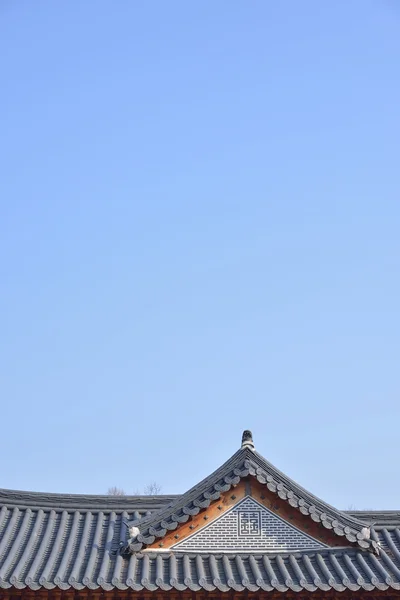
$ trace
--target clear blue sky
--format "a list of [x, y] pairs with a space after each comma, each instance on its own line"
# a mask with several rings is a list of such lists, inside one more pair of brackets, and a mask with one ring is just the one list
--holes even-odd
[[0, 1], [1, 140], [0, 145], [0, 309], [1, 487], [47, 491], [103, 493], [113, 484], [131, 493], [156, 479], [165, 494], [183, 492], [237, 450], [243, 428], [252, 428], [258, 451], [317, 495], [342, 508], [400, 508], [399, 424], [400, 412], [400, 167], [400, 7], [397, 0], [178, 1]]

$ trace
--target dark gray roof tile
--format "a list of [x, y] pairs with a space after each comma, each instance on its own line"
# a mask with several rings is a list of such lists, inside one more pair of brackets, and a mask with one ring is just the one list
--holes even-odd
[[37, 507], [41, 508], [68, 509], [80, 510], [82, 512], [89, 510], [93, 512], [101, 510], [102, 512], [119, 511], [125, 510], [134, 513], [132, 518], [140, 518], [144, 516], [149, 516], [153, 511], [158, 510], [174, 501], [179, 496], [175, 495], [141, 496], [128, 496], [69, 494], [47, 493], [14, 490], [0, 489], [0, 505], [9, 507], [14, 506], [21, 508], [33, 508]]
[[[400, 512], [388, 511], [348, 512], [338, 511], [309, 493], [270, 464], [253, 449], [252, 438], [247, 435], [243, 447], [215, 472], [181, 496], [94, 496], [53, 494], [0, 490], [0, 588], [33, 589], [73, 589], [166, 590], [273, 591], [330, 590], [343, 591], [400, 589]], [[303, 514], [337, 533], [348, 547], [286, 553], [182, 553], [171, 551], [145, 551], [143, 546], [188, 520], [249, 474]], [[141, 530], [138, 539], [127, 548], [128, 524], [133, 524]], [[348, 543], [357, 541], [363, 549]], [[367, 540], [366, 532], [371, 534], [371, 542]]]
[[133, 522], [141, 531], [137, 537], [128, 541], [127, 548], [132, 552], [140, 551], [145, 547], [154, 543], [155, 539], [164, 537], [167, 531], [174, 528], [177, 523], [185, 522], [190, 516], [198, 514], [201, 509], [209, 506], [212, 500], [218, 499], [222, 493], [227, 491], [242, 478], [249, 476], [255, 477], [260, 483], [266, 484], [269, 490], [277, 494], [284, 500], [303, 514], [310, 517], [313, 521], [321, 523], [325, 528], [332, 529], [338, 536], [342, 536], [352, 543], [356, 543], [363, 548], [369, 548], [373, 543], [366, 533], [366, 523], [352, 514], [340, 511], [311, 494], [277, 469], [252, 448], [245, 446], [238, 451], [227, 461], [213, 473], [181, 496], [175, 498], [172, 502], [149, 516]]
[[373, 536], [383, 547], [379, 555], [353, 548], [338, 548], [307, 552], [270, 554], [252, 553], [247, 554], [146, 552], [123, 556], [119, 552], [119, 543], [125, 539], [126, 527], [123, 521], [132, 517], [132, 511], [88, 511], [42, 508], [26, 509], [10, 506], [0, 510], [0, 588], [31, 588], [88, 589], [177, 590], [249, 590], [308, 591], [333, 589], [339, 591], [345, 590], [400, 589], [400, 528], [373, 530]]

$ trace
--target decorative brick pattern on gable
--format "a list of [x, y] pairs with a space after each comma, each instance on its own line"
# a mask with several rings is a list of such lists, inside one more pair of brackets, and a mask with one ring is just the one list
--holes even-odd
[[174, 546], [174, 549], [183, 550], [207, 551], [211, 550], [220, 551], [275, 551], [320, 549], [324, 547], [321, 543], [308, 536], [267, 509], [250, 497], [247, 497], [219, 518], [191, 536]]

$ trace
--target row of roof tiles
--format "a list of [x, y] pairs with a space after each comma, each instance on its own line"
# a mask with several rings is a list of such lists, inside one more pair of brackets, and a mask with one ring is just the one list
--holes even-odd
[[[247, 431], [243, 434], [242, 448], [212, 474], [182, 496], [137, 497], [84, 496], [0, 491], [0, 581], [1, 588], [94, 589], [170, 590], [260, 590], [317, 590], [400, 589], [400, 522], [397, 513], [345, 513], [335, 509], [309, 493], [279, 471], [255, 451], [251, 433]], [[141, 551], [144, 545], [152, 542], [205, 508], [242, 479], [252, 476], [304, 515], [341, 536], [347, 548], [330, 548], [320, 552], [223, 554], [156, 552]], [[356, 542], [363, 550], [356, 549]]]
[[8, 507], [15, 506], [22, 508], [38, 508], [59, 510], [78, 510], [82, 512], [88, 510], [94, 512], [100, 511], [105, 512], [109, 512], [114, 511], [119, 512], [126, 511], [138, 513], [138, 518], [149, 515], [156, 510], [158, 510], [176, 500], [180, 496], [176, 495], [148, 495], [144, 496], [136, 495], [127, 495], [121, 496], [47, 493], [15, 490], [0, 489], [0, 506], [4, 505]]
[[241, 479], [250, 476], [254, 477], [271, 491], [317, 523], [321, 523], [325, 528], [333, 530], [338, 536], [342, 536], [352, 543], [356, 543], [363, 548], [371, 547], [370, 533], [363, 522], [351, 515], [337, 510], [311, 494], [280, 472], [253, 449], [248, 447], [243, 447], [212, 474], [183, 495], [177, 498], [170, 504], [138, 522], [131, 525], [137, 525], [139, 531], [134, 538], [128, 540], [127, 549], [131, 552], [139, 551], [146, 545], [154, 543], [155, 539], [164, 537], [169, 530], [173, 530], [203, 509], [208, 507], [212, 501], [219, 499], [222, 493], [227, 492], [233, 486], [238, 484]]
[[134, 517], [133, 513], [123, 512], [60, 511], [39, 508], [35, 510], [4, 506], [0, 512], [0, 587], [63, 589], [71, 588], [152, 590], [161, 589], [222, 590], [232, 589], [265, 590], [343, 590], [400, 588], [400, 529], [395, 527], [372, 531], [373, 538], [381, 544], [379, 557], [368, 551], [358, 551], [354, 548], [325, 550], [319, 553], [307, 552], [292, 554], [240, 554], [181, 554], [165, 552], [152, 553], [146, 552], [123, 556], [118, 552], [119, 544], [126, 539], [126, 522]]

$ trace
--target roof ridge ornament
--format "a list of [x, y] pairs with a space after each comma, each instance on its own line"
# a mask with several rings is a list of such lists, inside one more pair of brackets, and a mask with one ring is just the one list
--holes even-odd
[[[168, 531], [176, 529], [181, 523], [185, 523], [214, 501], [220, 499], [222, 494], [248, 477], [254, 477], [258, 482], [302, 514], [330, 530], [337, 536], [343, 536], [352, 544], [356, 544], [361, 548], [377, 553], [376, 543], [365, 521], [338, 510], [308, 492], [282, 473], [255, 451], [251, 430], [243, 431], [241, 448], [213, 473], [182, 495], [173, 500], [170, 504], [138, 520], [128, 520], [128, 525], [139, 529], [141, 533], [128, 539], [121, 552], [131, 553], [142, 550], [143, 546], [152, 547], [156, 540], [165, 537]], [[127, 533], [137, 534], [136, 530]]]
[[254, 449], [254, 445], [252, 433], [250, 430], [244, 430], [242, 436], [242, 441], [241, 448], [247, 448]]

